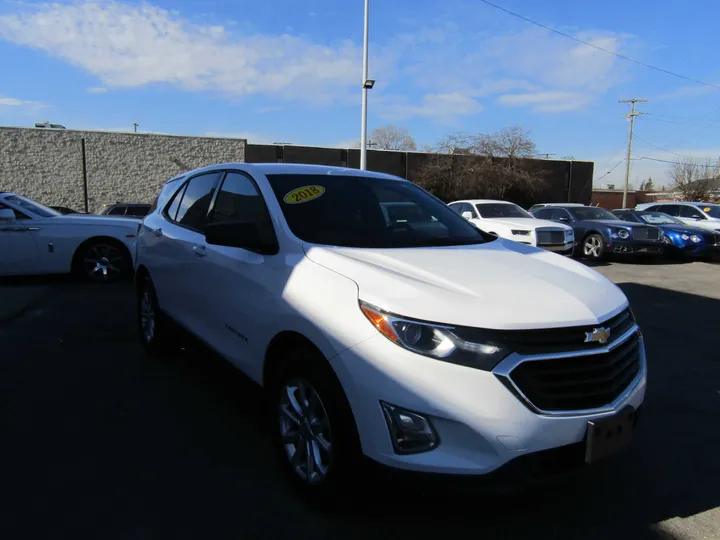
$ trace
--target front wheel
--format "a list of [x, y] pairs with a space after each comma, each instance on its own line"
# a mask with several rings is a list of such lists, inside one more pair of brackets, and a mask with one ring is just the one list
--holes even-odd
[[348, 488], [357, 488], [355, 480], [361, 467], [361, 454], [359, 440], [353, 416], [341, 385], [329, 366], [313, 350], [293, 350], [294, 358], [286, 363], [271, 387], [274, 428], [276, 449], [286, 473], [294, 487], [317, 502], [333, 503], [339, 494], [348, 494]]
[[77, 254], [75, 266], [76, 271], [89, 281], [100, 283], [108, 283], [127, 278], [130, 274], [132, 263], [125, 247], [109, 241], [98, 240], [81, 247]]
[[137, 318], [138, 329], [142, 344], [149, 353], [154, 356], [164, 356], [169, 350], [170, 338], [166, 319], [160, 311], [154, 287], [148, 276], [142, 280], [138, 287]]
[[602, 236], [598, 234], [591, 234], [584, 239], [583, 246], [583, 255], [587, 258], [592, 260], [599, 261], [603, 259], [605, 254], [604, 247], [604, 240]]

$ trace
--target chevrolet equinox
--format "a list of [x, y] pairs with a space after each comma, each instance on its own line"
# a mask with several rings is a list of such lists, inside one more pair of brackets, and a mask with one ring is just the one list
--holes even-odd
[[[175, 340], [171, 328], [176, 322], [265, 388], [271, 404], [272, 434], [283, 467], [296, 486], [312, 495], [326, 496], [347, 485], [361, 462], [369, 461], [425, 478], [490, 478], [516, 464], [543, 464], [558, 456], [562, 465], [593, 463], [628, 444], [647, 385], [644, 340], [622, 291], [597, 272], [569, 258], [484, 233], [426, 191], [407, 180], [384, 174], [329, 166], [230, 163], [185, 172], [167, 182], [138, 230], [136, 272], [139, 330], [144, 345], [151, 354], [165, 354]], [[398, 206], [412, 207], [413, 211], [395, 212]]]

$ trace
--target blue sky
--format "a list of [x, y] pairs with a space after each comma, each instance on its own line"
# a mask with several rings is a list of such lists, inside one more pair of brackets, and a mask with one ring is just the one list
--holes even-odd
[[[350, 145], [359, 138], [363, 0], [193, 0], [30, 2], [0, 0], [0, 125], [29, 126], [44, 119], [78, 129], [130, 130], [134, 121], [144, 131], [178, 134], [244, 136], [252, 142], [287, 142], [314, 145]], [[598, 183], [620, 182], [625, 172], [622, 163], [608, 176], [602, 176], [622, 159], [627, 136], [626, 105], [617, 104], [618, 98], [647, 97], [649, 102], [638, 107], [649, 114], [637, 119], [634, 156], [670, 160], [689, 155], [698, 159], [720, 157], [720, 91], [647, 69], [548, 32], [474, 0], [372, 0], [371, 4], [370, 77], [379, 81], [370, 93], [369, 129], [390, 123], [407, 127], [422, 147], [451, 132], [489, 132], [518, 122], [531, 130], [539, 152], [595, 160]], [[590, 2], [574, 0], [494, 0], [502, 6], [604, 48], [720, 86], [720, 72], [716, 58], [720, 37], [716, 29], [720, 8], [716, 0], [651, 0]], [[632, 180], [636, 183], [650, 175], [662, 182], [667, 164], [641, 159], [633, 162]]]

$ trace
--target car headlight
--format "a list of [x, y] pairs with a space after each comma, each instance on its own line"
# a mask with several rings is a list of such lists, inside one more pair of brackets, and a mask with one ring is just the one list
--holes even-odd
[[701, 237], [695, 234], [694, 234], [690, 236], [690, 240], [694, 243], [698, 243], [702, 241]]
[[570, 229], [565, 231], [565, 236], [569, 238], [575, 237], [574, 236], [574, 230], [572, 229]]
[[684, 233], [680, 235], [680, 236], [682, 240], [686, 241], [690, 239], [690, 236]]
[[511, 230], [511, 233], [514, 235], [530, 236], [530, 231], [528, 230]]
[[673, 241], [671, 237], [667, 235], [664, 235], [663, 238], [664, 243], [669, 245], [673, 245]]
[[511, 352], [503, 345], [487, 336], [472, 342], [464, 340], [456, 334], [455, 327], [408, 319], [388, 313], [376, 307], [361, 301], [360, 308], [368, 319], [378, 330], [384, 336], [395, 344], [413, 352], [436, 359], [456, 364], [483, 370], [490, 371], [504, 358]]
[[617, 236], [622, 239], [627, 239], [630, 237], [630, 233], [628, 230], [624, 229], [619, 229], [617, 232]]

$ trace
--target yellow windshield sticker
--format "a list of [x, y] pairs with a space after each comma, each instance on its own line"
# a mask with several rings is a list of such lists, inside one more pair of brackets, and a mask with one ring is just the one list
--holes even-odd
[[702, 210], [705, 212], [710, 212], [711, 210], [711, 208], [710, 207], [706, 207]]
[[283, 201], [288, 204], [296, 204], [308, 202], [323, 195], [325, 191], [325, 187], [318, 185], [310, 185], [306, 186], [300, 187], [289, 192], [284, 196]]

